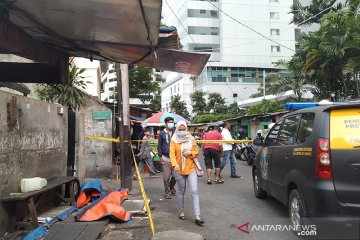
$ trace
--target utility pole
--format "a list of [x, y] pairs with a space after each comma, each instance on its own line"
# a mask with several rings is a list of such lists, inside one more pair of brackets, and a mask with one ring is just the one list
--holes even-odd
[[129, 87], [128, 68], [128, 64], [120, 64], [116, 63], [117, 83], [118, 83], [117, 88], [118, 96], [117, 100], [118, 104], [119, 138], [120, 138], [119, 147], [120, 145], [120, 164], [121, 186], [123, 188], [128, 188], [131, 192], [132, 188], [132, 184], [131, 167], [130, 161], [131, 157], [130, 152], [130, 130], [129, 119], [130, 115], [129, 102]]

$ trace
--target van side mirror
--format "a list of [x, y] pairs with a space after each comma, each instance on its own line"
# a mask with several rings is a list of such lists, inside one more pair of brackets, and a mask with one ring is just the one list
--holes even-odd
[[260, 138], [256, 138], [255, 140], [254, 138], [253, 144], [257, 146], [264, 146], [263, 140]]

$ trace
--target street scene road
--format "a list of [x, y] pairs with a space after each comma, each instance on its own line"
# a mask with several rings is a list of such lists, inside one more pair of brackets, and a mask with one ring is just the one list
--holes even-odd
[[[249, 222], [249, 229], [254, 225], [289, 225], [288, 212], [287, 208], [279, 202], [271, 197], [264, 200], [257, 199], [254, 195], [251, 171], [251, 166], [246, 165], [246, 162], [237, 160], [238, 175], [243, 176], [243, 179], [230, 178], [230, 173], [229, 166], [226, 166], [222, 173], [225, 184], [214, 184], [210, 185], [206, 184], [206, 176], [200, 178], [198, 183], [200, 200], [201, 212], [203, 218], [206, 223], [202, 228], [194, 224], [193, 211], [190, 194], [186, 192], [185, 209], [185, 213], [188, 218], [184, 221], [178, 219], [177, 202], [176, 195], [169, 200], [164, 199], [164, 190], [162, 179], [149, 179], [147, 174], [143, 174], [145, 190], [148, 196], [151, 200], [151, 205], [155, 208], [152, 212], [157, 232], [172, 230], [181, 230], [198, 233], [208, 240], [252, 239], [266, 239], [275, 240], [284, 239], [289, 240], [298, 238], [290, 231], [279, 232], [273, 231], [260, 231], [245, 233], [239, 230], [238, 227]], [[131, 228], [124, 232], [132, 232], [131, 236], [135, 239], [143, 239], [151, 236], [151, 231], [148, 224], [148, 220], [144, 220], [140, 228]], [[138, 182], [134, 180], [134, 188], [138, 188]], [[200, 154], [200, 161], [204, 166], [202, 154]], [[130, 236], [126, 234], [122, 236]]]
[[[267, 239], [274, 240], [304, 237], [323, 239], [360, 239], [360, 0], [121, 0], [0, 0], [0, 240], [20, 239], [83, 240], [147, 239], [160, 240], [190, 240]], [[210, 179], [206, 176], [212, 166], [217, 174]], [[135, 162], [140, 166], [134, 171]]]

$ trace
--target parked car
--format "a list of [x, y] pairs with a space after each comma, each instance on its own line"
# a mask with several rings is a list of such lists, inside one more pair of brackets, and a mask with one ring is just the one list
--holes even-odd
[[360, 219], [360, 104], [348, 104], [346, 105], [331, 105], [308, 108], [289, 113], [277, 122], [272, 128], [263, 143], [255, 140], [254, 144], [260, 146], [252, 169], [255, 197], [264, 198], [269, 194], [288, 206], [291, 225], [303, 225], [305, 218], [320, 218], [333, 221], [340, 219], [344, 220], [356, 218]]

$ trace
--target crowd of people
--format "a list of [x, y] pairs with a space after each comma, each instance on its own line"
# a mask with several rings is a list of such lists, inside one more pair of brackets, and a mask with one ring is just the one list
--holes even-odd
[[[170, 199], [176, 195], [178, 200], [178, 218], [185, 221], [186, 217], [184, 210], [184, 197], [187, 186], [190, 192], [193, 205], [194, 215], [194, 222], [201, 227], [205, 223], [201, 217], [200, 210], [200, 204], [198, 190], [198, 177], [205, 175], [198, 161], [199, 149], [199, 144], [195, 141], [199, 139], [198, 135], [192, 135], [185, 121], [180, 121], [175, 125], [173, 117], [167, 117], [165, 120], [165, 129], [157, 131], [156, 137], [158, 140], [157, 151], [163, 171], [164, 199]], [[220, 184], [224, 183], [221, 173], [228, 161], [230, 162], [231, 178], [243, 178], [236, 173], [236, 160], [233, 151], [233, 144], [220, 142], [220, 140], [234, 140], [230, 132], [231, 126], [230, 122], [225, 122], [222, 131], [219, 127], [210, 126], [201, 138], [209, 141], [202, 144], [207, 177], [207, 184], [213, 184], [213, 170], [215, 167], [215, 175], [214, 184]], [[145, 164], [148, 166], [150, 178], [157, 178], [156, 171], [151, 155], [150, 136], [150, 128], [145, 128], [141, 134], [140, 139], [143, 140], [139, 145], [139, 150], [137, 154], [137, 161], [141, 173]], [[137, 179], [136, 174], [134, 174], [134, 179]], [[177, 190], [174, 189], [176, 184]]]

